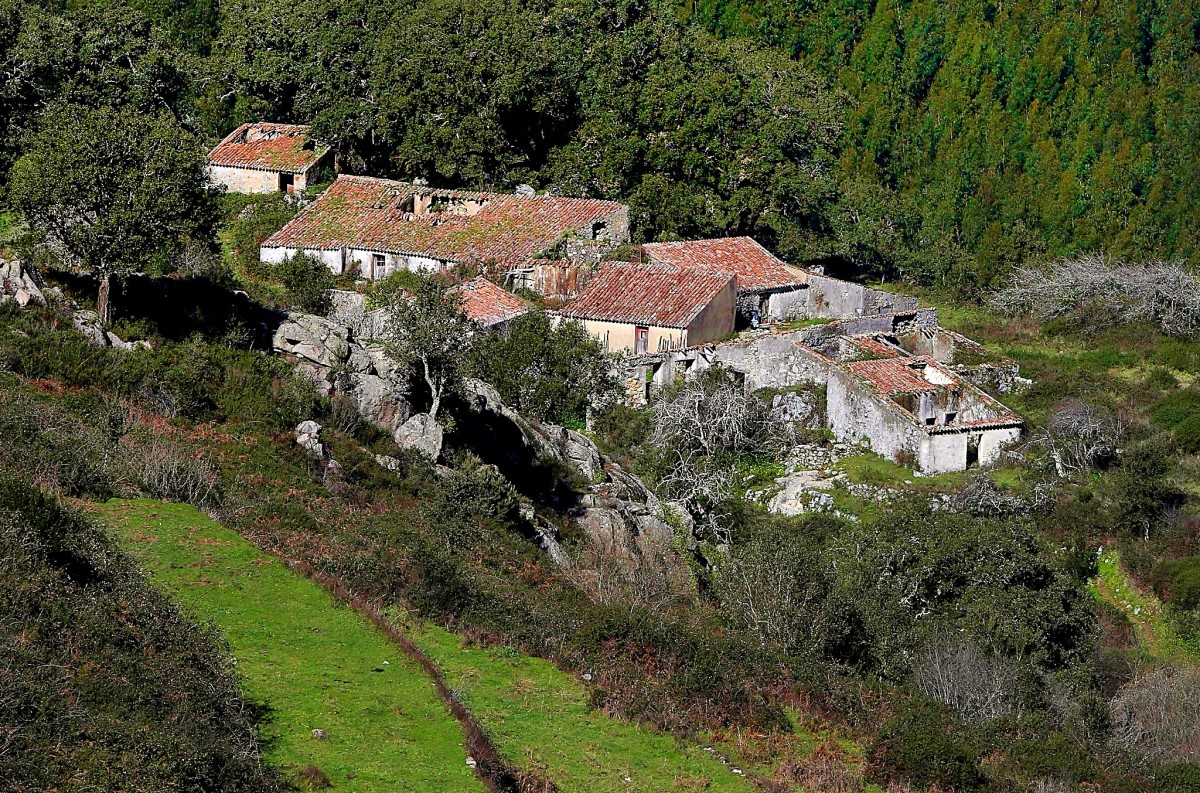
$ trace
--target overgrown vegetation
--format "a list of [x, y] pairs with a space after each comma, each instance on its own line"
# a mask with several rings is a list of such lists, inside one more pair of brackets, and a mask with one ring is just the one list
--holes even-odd
[[6, 790], [42, 790], [86, 787], [138, 791], [274, 791], [284, 789], [275, 772], [263, 762], [258, 738], [260, 711], [244, 696], [224, 642], [211, 628], [199, 626], [144, 579], [136, 564], [90, 521], [14, 475], [14, 468], [7, 466], [0, 487], [0, 667], [4, 681], [0, 695], [0, 777]]

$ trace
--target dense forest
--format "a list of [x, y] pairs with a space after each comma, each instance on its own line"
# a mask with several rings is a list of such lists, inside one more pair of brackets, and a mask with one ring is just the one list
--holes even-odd
[[7, 0], [0, 7], [0, 66], [7, 78], [0, 90], [0, 169], [10, 167], [20, 146], [46, 124], [42, 111], [55, 105], [119, 106], [161, 116], [210, 144], [238, 123], [253, 119], [308, 122], [337, 149], [341, 169], [460, 186], [510, 188], [522, 182], [567, 193], [627, 200], [643, 240], [748, 233], [794, 260], [821, 258], [846, 272], [952, 286], [973, 294], [1025, 260], [1103, 251], [1134, 259], [1197, 256], [1200, 181], [1200, 10], [1190, 3], [871, 3], [849, 0], [817, 4], [705, 0], [679, 8], [664, 3], [443, 0], [390, 2], [266, 0], [52, 4]]

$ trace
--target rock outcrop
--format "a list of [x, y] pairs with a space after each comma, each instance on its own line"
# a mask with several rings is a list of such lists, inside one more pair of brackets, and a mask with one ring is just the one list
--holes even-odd
[[313, 315], [293, 312], [288, 314], [273, 334], [273, 347], [276, 352], [296, 359], [302, 372], [320, 389], [330, 395], [339, 393], [352, 399], [365, 418], [393, 434], [412, 417], [412, 407], [407, 398], [407, 384], [380, 345], [362, 343], [351, 327], [336, 321]]
[[306, 420], [298, 425], [295, 430], [295, 439], [297, 444], [310, 456], [318, 460], [326, 459], [327, 451], [321, 439], [322, 425], [312, 420]]
[[11, 301], [23, 308], [29, 305], [46, 305], [46, 298], [42, 291], [43, 285], [35, 272], [19, 260], [8, 262], [0, 260], [0, 304]]
[[632, 566], [641, 557], [657, 554], [675, 542], [677, 532], [691, 542], [691, 519], [686, 511], [677, 505], [660, 501], [638, 478], [601, 453], [592, 441], [580, 433], [560, 426], [533, 421], [522, 416], [505, 403], [493, 387], [481, 381], [471, 380], [466, 385], [475, 410], [486, 413], [510, 423], [517, 431], [514, 438], [526, 455], [561, 463], [587, 482], [587, 491], [566, 509], [577, 526], [595, 546], [619, 557], [618, 561]]

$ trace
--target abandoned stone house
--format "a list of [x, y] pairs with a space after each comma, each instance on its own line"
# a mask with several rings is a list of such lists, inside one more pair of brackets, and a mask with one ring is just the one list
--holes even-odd
[[792, 318], [794, 305], [804, 297], [802, 291], [807, 285], [807, 273], [783, 262], [751, 238], [738, 237], [680, 242], [649, 243], [641, 246], [642, 253], [649, 262], [664, 264], [693, 272], [721, 272], [736, 275], [738, 288], [738, 317], [742, 326]]
[[711, 343], [733, 333], [736, 296], [736, 278], [728, 273], [686, 270], [663, 265], [628, 263], [607, 263], [600, 266], [598, 274], [584, 287], [577, 298], [562, 310], [563, 317], [580, 321], [588, 332], [600, 340], [608, 352], [628, 351], [636, 354], [674, 350]]
[[1020, 438], [1023, 421], [981, 389], [981, 384], [1004, 393], [1021, 385], [1016, 364], [955, 333], [940, 328], [934, 309], [912, 309], [899, 312], [849, 317], [799, 329], [774, 332], [766, 328], [719, 343], [641, 355], [626, 362], [627, 399], [633, 404], [645, 404], [657, 390], [679, 377], [690, 377], [714, 365], [726, 366], [740, 376], [747, 389], [810, 387], [824, 389], [824, 421], [838, 441], [864, 445], [881, 455], [925, 473], [940, 473], [993, 464], [1005, 449]]
[[312, 140], [307, 126], [256, 122], [241, 125], [223, 140], [208, 154], [206, 169], [209, 183], [237, 193], [264, 193], [301, 191], [327, 177], [332, 159], [331, 149]]
[[827, 422], [836, 439], [852, 443], [866, 442], [874, 452], [925, 473], [942, 473], [989, 465], [997, 461], [1003, 451], [1020, 437], [1023, 422], [994, 399], [929, 358], [920, 355], [855, 361], [830, 367], [826, 387]]
[[461, 300], [463, 313], [489, 331], [500, 333], [507, 333], [507, 327], [513, 320], [529, 311], [530, 305], [510, 292], [484, 278], [480, 277], [471, 280], [456, 288]]
[[340, 175], [333, 185], [261, 245], [260, 260], [273, 264], [302, 251], [323, 262], [336, 275], [352, 270], [377, 281], [398, 270], [436, 272], [456, 264], [488, 265], [511, 270], [541, 256], [599, 261], [605, 251], [629, 240], [629, 213], [625, 205], [601, 200], [434, 189], [415, 184], [369, 177]]

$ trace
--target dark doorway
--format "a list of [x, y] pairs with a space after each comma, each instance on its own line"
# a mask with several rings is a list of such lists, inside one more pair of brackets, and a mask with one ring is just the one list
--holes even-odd
[[978, 467], [979, 463], [979, 448], [981, 435], [977, 433], [973, 433], [968, 436], [966, 458], [966, 466], [968, 469]]
[[294, 178], [294, 174], [288, 173], [281, 173], [279, 176], [279, 190], [282, 192], [293, 193], [295, 189]]

